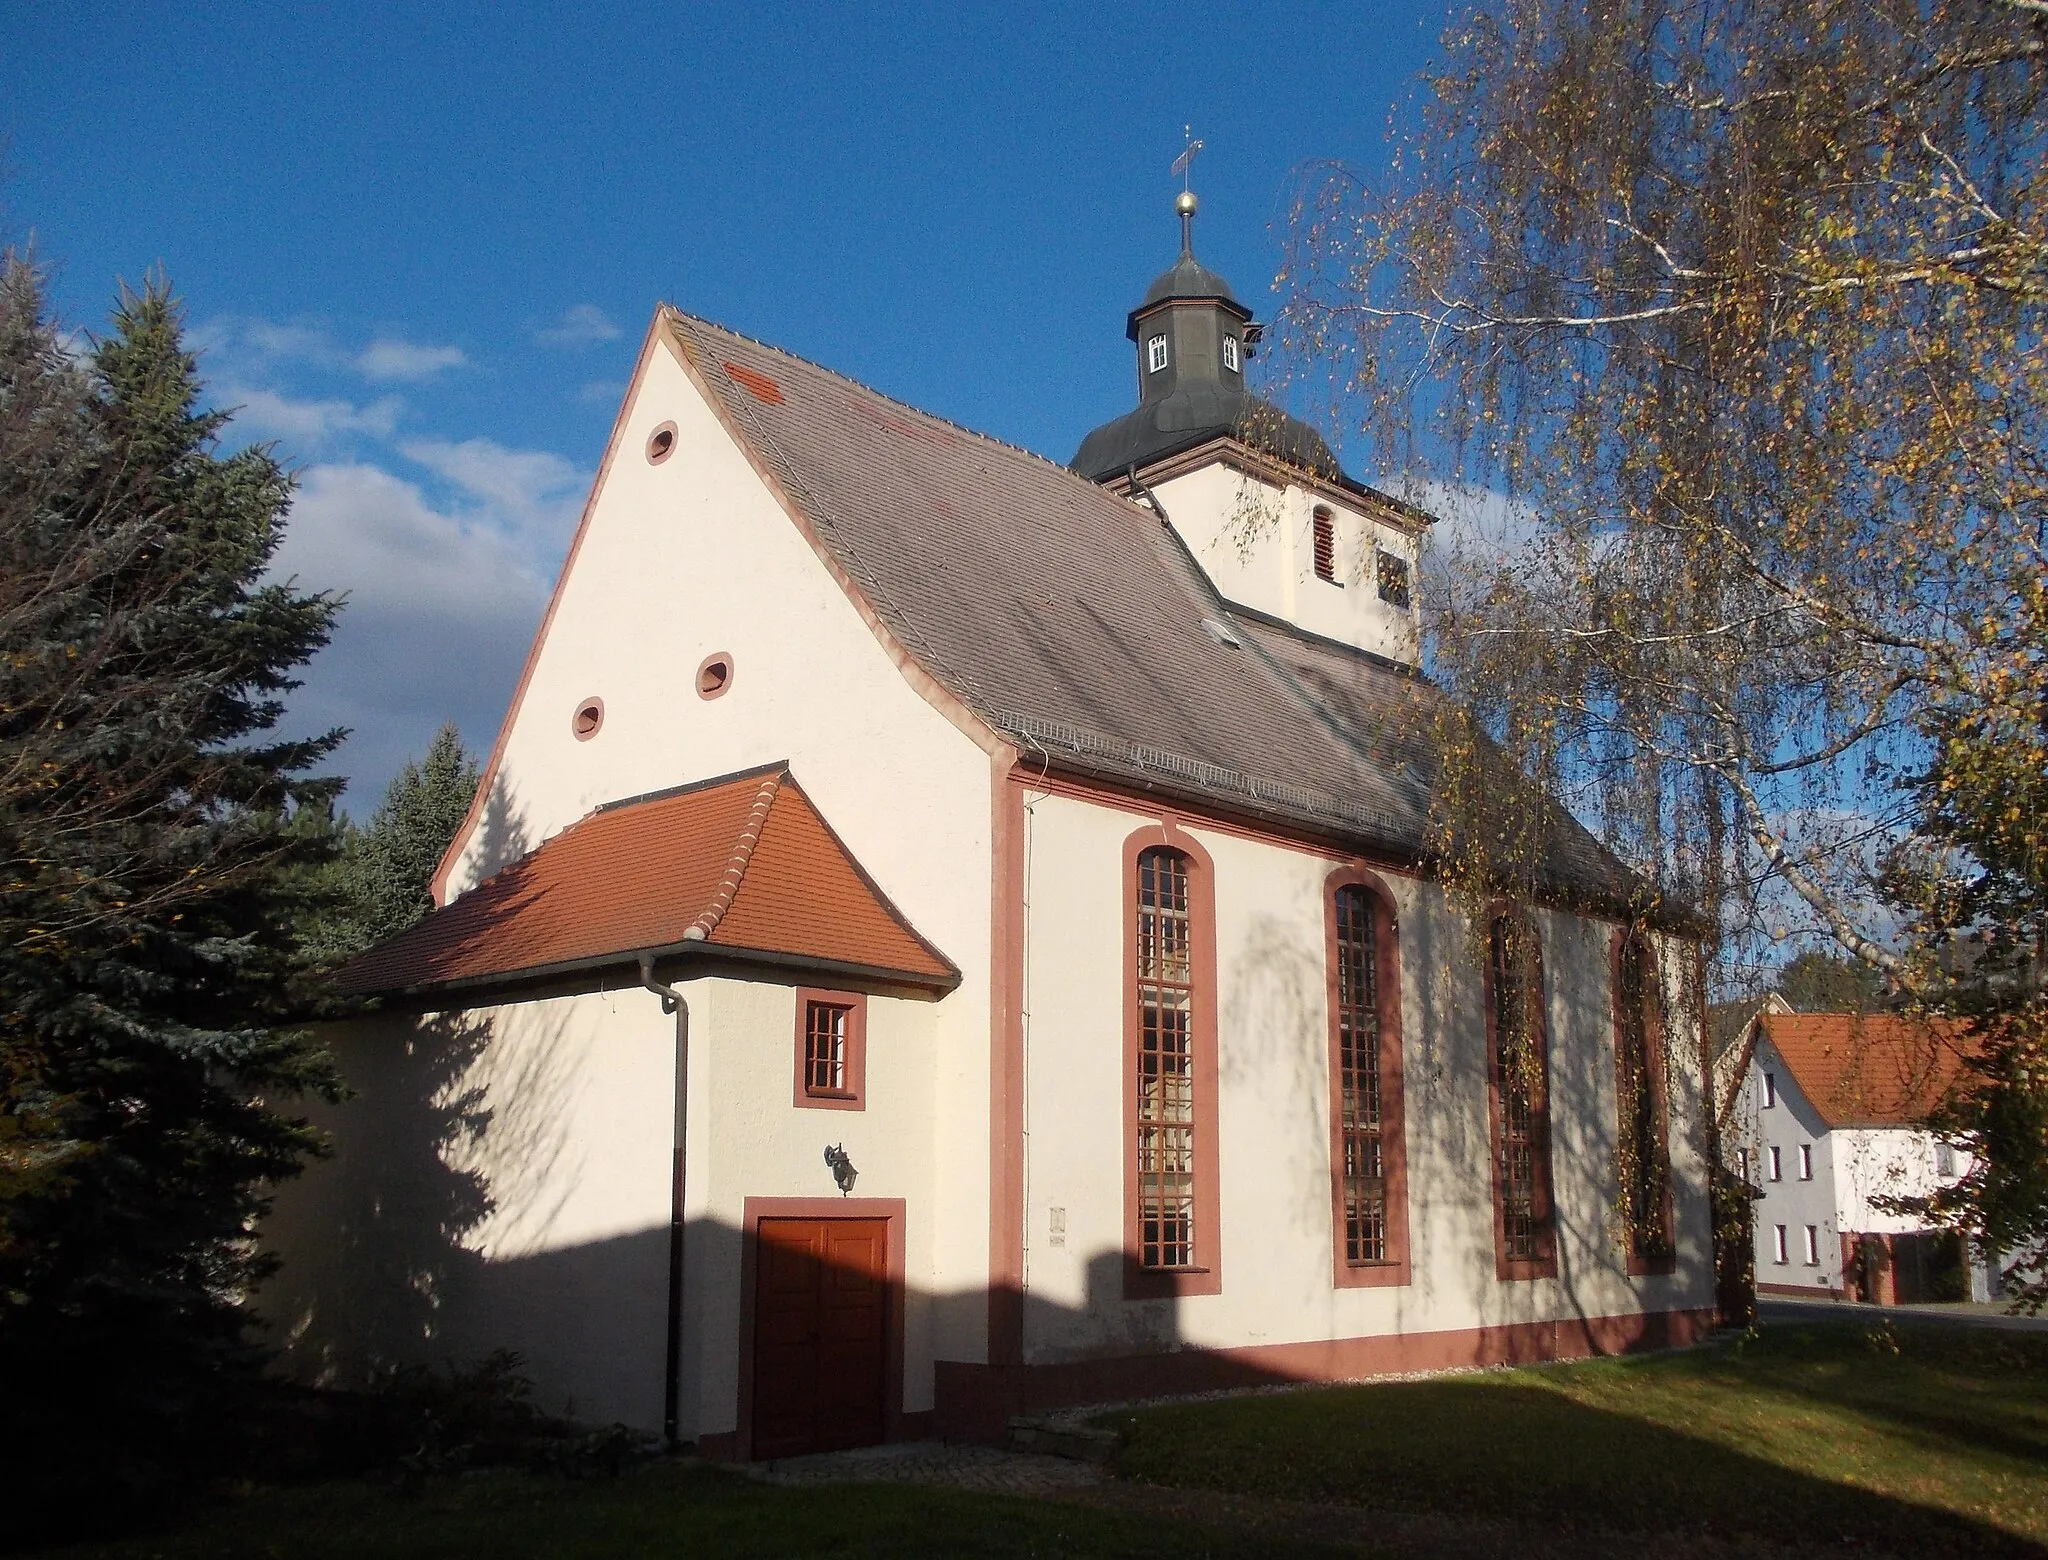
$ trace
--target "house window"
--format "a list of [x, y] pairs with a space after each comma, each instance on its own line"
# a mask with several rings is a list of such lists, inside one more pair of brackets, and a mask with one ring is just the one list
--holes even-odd
[[1810, 1266], [1817, 1266], [1819, 1262], [1819, 1247], [1817, 1226], [1807, 1225], [1804, 1229], [1805, 1263]]
[[795, 1105], [806, 1108], [860, 1109], [864, 1107], [866, 998], [859, 993], [801, 990], [797, 993], [796, 1077]]
[[1944, 1177], [1953, 1177], [1956, 1173], [1955, 1157], [1953, 1147], [1946, 1143], [1937, 1143], [1935, 1150], [1935, 1167], [1937, 1175]]
[[1409, 610], [1412, 605], [1409, 564], [1405, 558], [1380, 550], [1376, 555], [1376, 569], [1379, 598], [1400, 610]]
[[1149, 338], [1147, 344], [1147, 353], [1148, 371], [1155, 372], [1162, 370], [1167, 365], [1167, 338], [1163, 333]]
[[1763, 1108], [1770, 1108], [1775, 1107], [1777, 1100], [1777, 1087], [1774, 1073], [1767, 1071], [1763, 1073]]
[[1491, 1125], [1493, 1141], [1497, 1275], [1505, 1279], [1554, 1276], [1549, 1164], [1545, 1027], [1542, 1021], [1542, 979], [1535, 935], [1519, 914], [1506, 913], [1495, 916], [1489, 935], [1488, 1002]]
[[1768, 1149], [1769, 1171], [1769, 1180], [1774, 1183], [1782, 1180], [1781, 1151], [1779, 1147], [1773, 1146]]
[[1740, 1177], [1746, 1184], [1752, 1180], [1752, 1153], [1747, 1147], [1738, 1150], [1738, 1164]]
[[1332, 1079], [1335, 1282], [1341, 1287], [1406, 1283], [1405, 1164], [1401, 1075], [1398, 955], [1391, 901], [1376, 882], [1348, 868], [1332, 875], [1327, 904]]
[[1312, 514], [1312, 545], [1314, 572], [1319, 579], [1335, 582], [1334, 524], [1331, 512], [1327, 508], [1317, 507]]
[[1773, 1225], [1773, 1261], [1779, 1264], [1785, 1264], [1788, 1260], [1787, 1227], [1782, 1224]]
[[1622, 937], [1617, 948], [1615, 983], [1620, 1176], [1629, 1233], [1629, 1256], [1636, 1263], [1661, 1261], [1672, 1256], [1668, 1127], [1661, 1049], [1662, 1029], [1656, 962], [1647, 940], [1634, 934]]
[[1193, 931], [1190, 898], [1191, 863], [1185, 853], [1153, 847], [1139, 856], [1137, 991], [1139, 1022], [1135, 1132], [1140, 1234], [1140, 1264], [1149, 1270], [1194, 1267], [1198, 1224], [1195, 1191], [1195, 1113]]
[[1226, 334], [1223, 338], [1223, 360], [1225, 368], [1235, 373], [1240, 370], [1239, 347], [1238, 339], [1233, 335]]
[[1809, 1181], [1813, 1179], [1812, 1162], [1812, 1146], [1802, 1144], [1799, 1149], [1799, 1179], [1803, 1181]]

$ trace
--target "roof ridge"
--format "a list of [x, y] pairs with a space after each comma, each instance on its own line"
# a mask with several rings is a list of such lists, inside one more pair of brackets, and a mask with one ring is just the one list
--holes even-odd
[[780, 792], [785, 772], [779, 768], [762, 781], [710, 903], [682, 932], [685, 941], [705, 940], [718, 925], [732, 904], [762, 833], [767, 816]]
[[1066, 465], [1042, 453], [920, 407], [801, 354], [708, 319], [688, 313], [672, 304], [662, 305], [678, 317], [794, 361], [915, 416], [943, 426], [961, 434], [1042, 463], [1067, 478], [1114, 501], [1127, 501]]

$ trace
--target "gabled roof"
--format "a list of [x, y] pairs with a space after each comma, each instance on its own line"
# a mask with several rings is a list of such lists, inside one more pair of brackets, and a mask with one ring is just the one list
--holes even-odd
[[[1438, 768], [1431, 712], [1440, 693], [1392, 664], [1229, 608], [1160, 517], [1043, 458], [907, 407], [820, 367], [685, 314], [668, 312], [675, 339], [743, 448], [804, 520], [897, 642], [980, 721], [1045, 766], [1190, 801], [1403, 860], [1419, 859], [1428, 836], [1430, 790]], [[1624, 869], [1558, 808], [1545, 886], [1580, 898], [1615, 903], [1632, 885]], [[1227, 639], [1203, 624], [1234, 625]]]
[[1963, 1077], [1968, 1045], [1964, 1028], [1950, 1021], [1917, 1019], [1885, 1014], [1800, 1014], [1765, 1010], [1756, 1025], [1784, 1061], [1798, 1087], [1829, 1128], [1919, 1127]]
[[784, 766], [777, 765], [603, 806], [456, 900], [351, 961], [338, 975], [340, 988], [354, 994], [408, 995], [530, 980], [631, 961], [644, 950], [666, 957], [688, 953], [942, 988], [958, 983], [957, 969], [914, 930], [861, 869]]

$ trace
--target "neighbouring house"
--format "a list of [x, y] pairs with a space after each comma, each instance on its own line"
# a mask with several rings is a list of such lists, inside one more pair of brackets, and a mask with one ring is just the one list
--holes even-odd
[[341, 1383], [392, 1360], [462, 1360], [514, 1347], [550, 1408], [656, 1428], [716, 1456], [761, 1457], [930, 1433], [998, 1436], [1012, 1414], [1147, 1393], [1579, 1354], [1689, 1341], [1714, 1320], [1707, 1188], [1712, 1126], [1691, 934], [1641, 907], [1640, 885], [1562, 811], [1510, 785], [1499, 799], [1548, 819], [1540, 892], [1468, 916], [1426, 870], [1438, 696], [1419, 672], [1414, 580], [1428, 516], [1345, 475], [1318, 433], [1245, 389], [1258, 329], [1225, 282], [1194, 260], [1184, 211], [1182, 254], [1129, 315], [1139, 407], [1086, 439], [1070, 468], [942, 421], [798, 358], [663, 306], [650, 325], [577, 533], [467, 818], [436, 878], [437, 911], [349, 967], [343, 984], [382, 1006], [331, 1031], [354, 1098], [321, 1113], [336, 1152], [280, 1194], [267, 1233], [286, 1265], [266, 1299], [292, 1370]]
[[1971, 1159], [1922, 1125], [1961, 1075], [1964, 1052], [1954, 1026], [1888, 1014], [1799, 1013], [1774, 1000], [1755, 1013], [1730, 1056], [1720, 1139], [1724, 1165], [1761, 1192], [1753, 1205], [1757, 1287], [1760, 1293], [1859, 1300], [1882, 1304], [1994, 1297], [1997, 1271], [1956, 1236], [1884, 1205], [1891, 1198], [1923, 1196], [1968, 1174]]

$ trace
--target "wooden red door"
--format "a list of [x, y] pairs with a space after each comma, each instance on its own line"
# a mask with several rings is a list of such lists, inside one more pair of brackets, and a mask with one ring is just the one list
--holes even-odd
[[757, 1227], [752, 1425], [752, 1456], [770, 1458], [880, 1443], [885, 1434], [885, 1379], [888, 1314], [886, 1219], [762, 1219]]

